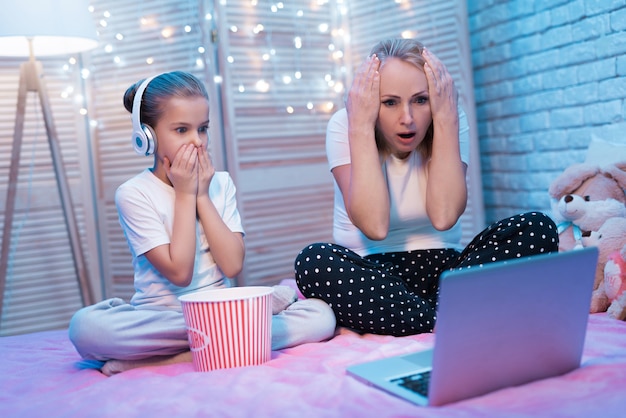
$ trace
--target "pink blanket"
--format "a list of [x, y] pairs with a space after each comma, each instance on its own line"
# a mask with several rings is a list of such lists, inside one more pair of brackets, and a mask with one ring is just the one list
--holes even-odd
[[480, 397], [438, 408], [417, 406], [368, 386], [347, 375], [344, 369], [350, 364], [413, 351], [432, 346], [433, 334], [400, 337], [360, 335], [345, 329], [339, 329], [335, 338], [326, 342], [305, 345], [273, 353], [272, 360], [261, 366], [214, 371], [205, 373], [194, 372], [191, 363], [136, 369], [108, 378], [96, 370], [87, 368], [73, 348], [64, 330], [0, 338], [0, 417], [181, 417], [204, 416], [229, 417], [399, 417], [406, 416], [441, 417], [513, 416], [588, 417], [626, 417], [626, 323], [610, 319], [604, 314], [590, 314], [582, 367], [565, 375], [499, 391]]

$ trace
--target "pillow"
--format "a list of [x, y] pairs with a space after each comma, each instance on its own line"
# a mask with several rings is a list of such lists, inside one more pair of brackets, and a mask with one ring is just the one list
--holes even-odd
[[626, 143], [619, 143], [609, 142], [592, 134], [592, 139], [588, 147], [585, 162], [595, 164], [602, 166], [618, 162], [626, 161]]

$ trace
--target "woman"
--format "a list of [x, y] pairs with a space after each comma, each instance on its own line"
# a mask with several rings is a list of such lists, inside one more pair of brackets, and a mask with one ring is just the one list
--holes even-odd
[[334, 243], [317, 243], [304, 248], [295, 261], [295, 273], [299, 288], [305, 296], [325, 300], [334, 311], [338, 324], [363, 332], [394, 335], [406, 335], [432, 331], [435, 325], [440, 275], [444, 270], [557, 251], [558, 237], [556, 227], [550, 218], [539, 212], [521, 214], [493, 224], [482, 232], [464, 250], [460, 244], [461, 235], [459, 218], [465, 209], [467, 200], [466, 174], [468, 161], [468, 128], [464, 112], [458, 110], [458, 96], [452, 79], [444, 65], [419, 42], [409, 39], [390, 39], [377, 44], [357, 72], [348, 96], [346, 108], [334, 114], [328, 124], [326, 144], [329, 163], [335, 182]]

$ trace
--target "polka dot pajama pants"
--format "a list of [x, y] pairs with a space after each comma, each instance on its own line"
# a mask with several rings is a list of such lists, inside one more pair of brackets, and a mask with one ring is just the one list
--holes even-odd
[[337, 324], [360, 332], [400, 336], [432, 331], [435, 325], [440, 274], [445, 270], [468, 268], [493, 262], [545, 253], [556, 252], [558, 248], [558, 233], [554, 222], [541, 212], [529, 212], [502, 220], [491, 225], [475, 237], [461, 253], [453, 249], [434, 249], [374, 254], [363, 257], [340, 245], [327, 243], [312, 244], [303, 249], [295, 260], [295, 275], [298, 286], [304, 296], [321, 299], [328, 303], [335, 313]]

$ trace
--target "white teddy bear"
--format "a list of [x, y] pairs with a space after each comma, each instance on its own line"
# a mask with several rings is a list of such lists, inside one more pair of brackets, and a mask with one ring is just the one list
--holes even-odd
[[587, 163], [574, 164], [568, 167], [550, 184], [549, 191], [552, 208], [552, 216], [559, 228], [559, 251], [567, 251], [581, 246], [581, 238], [600, 228], [607, 219], [618, 217], [626, 217], [626, 195], [624, 191], [626, 187], [626, 161], [599, 166], [599, 165]]
[[595, 201], [587, 201], [583, 197], [576, 195], [569, 195], [553, 203], [553, 219], [557, 225], [561, 240], [564, 241], [563, 233], [571, 228], [571, 237], [573, 237], [573, 246], [567, 242], [562, 242], [560, 246], [560, 251], [583, 248], [582, 239], [583, 236], [588, 236], [590, 232], [598, 230], [604, 223], [608, 219], [617, 217], [621, 218], [626, 217], [626, 206], [621, 202], [614, 199], [610, 199]]

